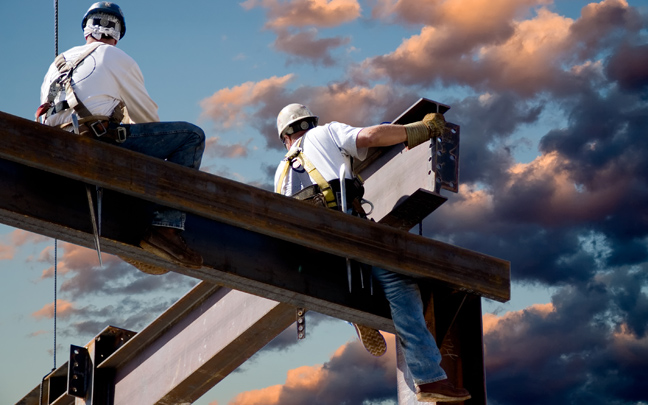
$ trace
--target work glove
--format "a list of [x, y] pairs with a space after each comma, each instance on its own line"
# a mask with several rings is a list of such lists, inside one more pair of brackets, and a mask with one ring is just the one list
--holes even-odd
[[446, 122], [442, 114], [438, 113], [430, 113], [425, 116], [422, 121], [419, 121], [405, 125], [404, 124], [407, 136], [407, 145], [409, 149], [421, 144], [434, 137], [440, 136], [444, 133]]

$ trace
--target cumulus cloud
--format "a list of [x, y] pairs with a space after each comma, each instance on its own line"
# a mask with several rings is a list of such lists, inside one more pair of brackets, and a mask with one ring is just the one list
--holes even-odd
[[[97, 254], [95, 250], [63, 242], [59, 244], [60, 248], [57, 266], [57, 272], [60, 282], [59, 293], [62, 298], [57, 301], [57, 316], [61, 324], [61, 334], [79, 340], [79, 344], [96, 335], [108, 325], [139, 331], [197, 283], [193, 279], [174, 273], [158, 276], [154, 276], [143, 273], [113, 255], [102, 253], [103, 268], [99, 266]], [[40, 261], [51, 265], [43, 273], [42, 279], [52, 277], [54, 272], [52, 247], [47, 247], [41, 252]], [[38, 319], [54, 317], [54, 306], [52, 302], [31, 315]]]
[[207, 139], [205, 150], [206, 155], [211, 157], [234, 158], [240, 158], [248, 156], [248, 147], [250, 140], [246, 141], [245, 143], [227, 144], [223, 144], [219, 136], [214, 136]]
[[[68, 318], [75, 313], [75, 309], [72, 303], [68, 301], [58, 299], [56, 302], [56, 309], [57, 317]], [[49, 303], [39, 310], [31, 314], [33, 318], [39, 319], [46, 318], [50, 319], [54, 317], [54, 303]]]
[[318, 28], [328, 28], [335, 27], [359, 18], [361, 10], [360, 6], [356, 0], [293, 0], [282, 2], [278, 0], [247, 0], [241, 4], [247, 10], [258, 7], [266, 8], [268, 21], [264, 27], [277, 33], [277, 38], [273, 45], [278, 51], [286, 53], [291, 56], [290, 61], [294, 63], [305, 62], [316, 65], [331, 66], [337, 63], [331, 53], [333, 50], [349, 43], [351, 38], [345, 37], [320, 38]]
[[636, 403], [647, 400], [643, 385], [648, 367], [648, 342], [645, 319], [638, 321], [637, 316], [645, 316], [648, 309], [648, 298], [641, 288], [646, 286], [646, 269], [626, 269], [618, 269], [613, 275], [601, 276], [589, 283], [563, 287], [556, 292], [551, 303], [532, 306], [524, 310], [506, 314], [502, 317], [486, 316], [485, 323], [486, 367], [489, 401], [498, 404], [541, 403]]
[[359, 17], [361, 9], [359, 3], [355, 0], [291, 0], [287, 1], [273, 0], [248, 0], [240, 4], [247, 10], [258, 7], [262, 7], [267, 9], [268, 21], [266, 27], [273, 29], [279, 29], [289, 27], [304, 27], [308, 26], [325, 27], [334, 27], [353, 20]]
[[325, 364], [321, 365], [299, 367], [288, 372], [285, 384], [268, 387], [263, 389], [245, 392], [238, 395], [228, 404], [233, 405], [267, 405], [280, 404], [285, 405], [311, 403], [336, 405], [346, 403], [377, 403], [390, 399], [395, 401], [396, 387], [396, 370], [395, 341], [393, 335], [385, 334], [388, 345], [388, 351], [386, 355], [377, 358], [367, 353], [361, 343], [356, 340], [348, 343], [339, 348]]
[[306, 61], [314, 65], [331, 66], [337, 63], [331, 54], [332, 50], [350, 42], [350, 37], [319, 38], [317, 29], [311, 28], [295, 32], [291, 32], [287, 30], [281, 30], [277, 31], [277, 38], [274, 44], [275, 49], [287, 53], [293, 57], [289, 60], [292, 62]]
[[581, 18], [575, 21], [542, 7], [549, 1], [499, 1], [496, 6], [491, 2], [480, 0], [458, 0], [429, 4], [430, 13], [414, 13], [414, 2], [405, 1], [391, 2], [380, 2], [376, 12], [381, 16], [394, 12], [400, 19], [425, 23], [420, 33], [404, 40], [398, 48], [389, 54], [368, 58], [355, 69], [353, 75], [356, 80], [385, 78], [404, 85], [425, 84], [464, 85], [485, 91], [511, 91], [530, 97], [545, 91], [550, 91], [563, 95], [580, 88], [586, 79], [570, 68], [589, 62], [606, 50], [613, 49], [624, 41], [616, 34], [619, 30], [635, 36], [641, 26], [640, 15], [623, 0], [608, 0], [584, 8]]
[[273, 77], [257, 82], [247, 82], [241, 85], [229, 88], [219, 90], [211, 96], [201, 101], [200, 104], [203, 111], [202, 116], [210, 119], [225, 128], [230, 128], [237, 125], [243, 125], [252, 121], [247, 111], [247, 107], [259, 105], [263, 100], [275, 98], [277, 94], [281, 94], [285, 86], [293, 78], [293, 74], [289, 74], [282, 77]]
[[[391, 121], [420, 97], [413, 92], [399, 90], [387, 85], [377, 85], [370, 87], [355, 85], [345, 82], [332, 83], [326, 86], [309, 86], [303, 85], [293, 89], [288, 86], [295, 78], [290, 74], [280, 78], [274, 77], [256, 82], [248, 82], [232, 88], [221, 89], [212, 96], [202, 101], [203, 116], [211, 120], [218, 126], [228, 128], [239, 123], [245, 123], [257, 129], [265, 137], [268, 147], [280, 150], [284, 147], [277, 139], [276, 116], [285, 105], [297, 102], [308, 105], [313, 112], [320, 117], [320, 123], [335, 121], [344, 122], [350, 125], [363, 126], [376, 125], [386, 120]], [[340, 108], [340, 106], [349, 106], [349, 108]]]

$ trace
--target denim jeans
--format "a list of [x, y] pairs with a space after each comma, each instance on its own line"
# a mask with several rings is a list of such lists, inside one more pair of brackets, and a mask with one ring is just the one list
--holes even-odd
[[447, 378], [446, 374], [440, 366], [441, 354], [434, 338], [427, 328], [423, 312], [423, 306], [420, 291], [414, 279], [401, 274], [373, 267], [373, 275], [382, 286], [391, 309], [391, 314], [396, 330], [396, 336], [402, 347], [406, 363], [416, 384], [423, 384], [438, 381]]
[[[153, 122], [137, 124], [123, 125], [128, 131], [128, 137], [124, 143], [116, 144], [130, 150], [169, 161], [190, 168], [199, 169], [205, 146], [205, 135], [202, 129], [195, 125], [185, 122]], [[186, 216], [184, 212], [160, 206], [157, 206], [153, 214], [152, 225], [174, 228], [184, 230]]]

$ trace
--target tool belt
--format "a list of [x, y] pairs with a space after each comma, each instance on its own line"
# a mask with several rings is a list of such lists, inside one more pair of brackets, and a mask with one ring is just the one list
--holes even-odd
[[[336, 179], [328, 182], [335, 194], [337, 203], [334, 207], [327, 203], [324, 194], [320, 189], [319, 185], [315, 184], [305, 188], [291, 196], [297, 199], [321, 206], [337, 210], [341, 210], [340, 191], [340, 180]], [[353, 215], [365, 217], [366, 213], [362, 207], [362, 198], [364, 194], [364, 188], [360, 180], [356, 178], [354, 179], [345, 179], [345, 183], [347, 198], [347, 206], [353, 208]]]
[[106, 120], [99, 120], [95, 121], [89, 121], [79, 125], [79, 129], [80, 135], [99, 138], [109, 139], [117, 143], [123, 143], [128, 137], [128, 131], [127, 127], [119, 125], [119, 123], [113, 122]]
[[[89, 116], [91, 117], [79, 119], [79, 133], [81, 136], [85, 136], [93, 138], [98, 138], [112, 141], [116, 143], [123, 143], [128, 138], [129, 134], [128, 126], [121, 125], [120, 123], [111, 117], [99, 116]], [[60, 126], [63, 129], [69, 131], [73, 130], [73, 123], [66, 123]]]

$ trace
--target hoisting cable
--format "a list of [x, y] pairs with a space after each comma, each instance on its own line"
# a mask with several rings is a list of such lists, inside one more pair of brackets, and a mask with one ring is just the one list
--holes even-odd
[[[57, 239], [54, 240], [54, 314], [53, 318], [54, 322], [54, 336], [53, 359], [54, 363], [53, 366], [53, 370], [57, 369], [56, 368], [56, 352], [57, 318], [57, 253]], [[55, 12], [54, 21], [55, 31], [54, 35], [55, 39], [55, 57], [59, 56], [58, 55], [58, 20], [59, 22], [58, 13], [59, 9], [58, 4], [59, 4], [58, 0], [54, 0], [54, 6]]]
[[[54, 237], [54, 303], [53, 307], [54, 311], [53, 318], [54, 327], [53, 336], [53, 367], [51, 371], [43, 377], [39, 389], [39, 404], [43, 403], [43, 387], [45, 379], [53, 372], [56, 370], [56, 358], [57, 316], [57, 265], [58, 261], [57, 254], [57, 239]], [[58, 0], [54, 0], [54, 47], [55, 53], [54, 57], [58, 56]]]

